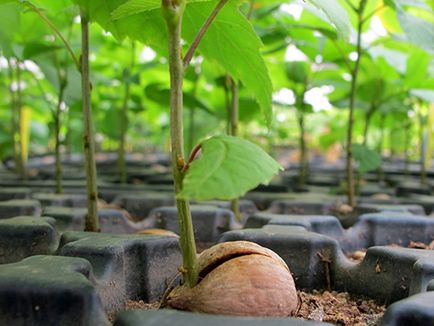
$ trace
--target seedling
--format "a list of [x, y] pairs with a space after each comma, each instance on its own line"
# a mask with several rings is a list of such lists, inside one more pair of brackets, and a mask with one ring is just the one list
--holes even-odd
[[[80, 10], [81, 33], [82, 49], [80, 59], [77, 58], [70, 45], [57, 28], [39, 8], [29, 1], [17, 0], [17, 2], [27, 7], [38, 15], [61, 41], [71, 57], [81, 75], [83, 116], [84, 118], [84, 129], [83, 142], [85, 161], [85, 167], [87, 179], [87, 193], [88, 211], [85, 220], [85, 231], [99, 231], [99, 226], [97, 202], [98, 197], [97, 186], [97, 180], [95, 154], [95, 147], [91, 107], [91, 88], [89, 68], [89, 22], [85, 12]], [[59, 77], [60, 84], [62, 82], [60, 75]]]
[[[183, 74], [201, 40], [215, 17], [227, 1], [221, 0], [217, 5], [200, 30], [184, 58], [182, 54], [181, 34], [182, 22], [186, 4], [186, 0], [163, 0], [162, 8], [168, 31], [169, 49], [169, 65], [171, 80], [171, 139], [173, 170], [181, 235], [181, 246], [183, 254], [183, 263], [186, 273], [185, 282], [190, 287], [194, 287], [198, 279], [198, 271], [195, 244], [188, 199], [206, 200], [213, 198], [230, 199], [240, 195], [260, 182], [266, 181], [279, 170], [279, 165], [257, 146], [232, 136], [221, 136], [213, 137], [196, 146], [189, 158], [185, 162], [183, 150], [182, 115], [183, 106], [182, 101], [182, 94]], [[202, 150], [202, 157], [194, 162], [198, 150]]]

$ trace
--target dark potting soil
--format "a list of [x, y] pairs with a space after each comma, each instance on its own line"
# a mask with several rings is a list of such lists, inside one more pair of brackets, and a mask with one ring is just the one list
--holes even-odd
[[[385, 310], [385, 306], [381, 306], [377, 304], [372, 300], [352, 298], [348, 293], [331, 292], [327, 291], [322, 292], [316, 291], [309, 293], [299, 291], [298, 293], [301, 303], [298, 311], [295, 317], [302, 319], [319, 321], [332, 323], [337, 325], [350, 326], [371, 326], [378, 325], [379, 321], [383, 315]], [[156, 310], [160, 308], [160, 302], [150, 303], [146, 303], [141, 300], [136, 301], [132, 300], [127, 300], [124, 310]], [[109, 321], [114, 322], [115, 314], [109, 315]]]
[[385, 306], [379, 305], [373, 300], [366, 299], [352, 298], [348, 293], [342, 292], [328, 291], [308, 293], [300, 291], [298, 292], [301, 304], [297, 313], [296, 317], [304, 319], [333, 323], [337, 325], [371, 326], [378, 325], [381, 318], [386, 310]]

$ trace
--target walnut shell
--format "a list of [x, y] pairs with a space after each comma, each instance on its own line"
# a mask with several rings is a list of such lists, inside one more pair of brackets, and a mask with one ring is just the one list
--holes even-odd
[[204, 251], [199, 258], [199, 274], [201, 278], [196, 286], [192, 288], [181, 286], [173, 290], [168, 299], [168, 303], [171, 307], [183, 310], [216, 314], [246, 316], [288, 316], [294, 314], [298, 306], [298, 298], [293, 279], [288, 267], [280, 257], [272, 251], [253, 243], [245, 241], [237, 241], [219, 244]]

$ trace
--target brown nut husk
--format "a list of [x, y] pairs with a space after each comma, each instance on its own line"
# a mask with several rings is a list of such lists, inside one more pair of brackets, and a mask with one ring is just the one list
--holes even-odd
[[287, 266], [281, 258], [271, 250], [250, 242], [242, 241], [237, 241], [217, 245], [204, 251], [199, 258], [200, 277], [203, 277], [195, 287], [191, 288], [181, 286], [173, 290], [168, 297], [167, 301], [170, 306], [177, 309], [216, 314], [246, 316], [288, 316], [294, 314], [298, 306], [298, 298], [293, 278]]

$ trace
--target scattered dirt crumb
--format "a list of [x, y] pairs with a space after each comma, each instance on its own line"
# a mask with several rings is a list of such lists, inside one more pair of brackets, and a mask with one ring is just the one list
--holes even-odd
[[408, 246], [408, 248], [421, 249], [423, 249], [434, 250], [434, 239], [430, 244], [426, 244], [421, 242], [417, 242], [411, 241], [410, 242]]
[[[346, 253], [346, 257], [353, 261], [357, 262], [361, 262], [364, 258], [366, 254], [367, 249], [362, 249], [352, 252]], [[409, 248], [418, 249], [434, 250], [434, 239], [430, 244], [426, 244], [422, 242], [420, 242], [410, 241], [410, 242], [407, 247]], [[401, 245], [394, 243], [388, 245], [386, 246], [393, 247], [402, 247]]]
[[159, 309], [160, 305], [160, 302], [146, 303], [142, 300], [127, 300], [127, 301], [124, 308], [119, 310], [119, 311], [113, 312], [108, 314], [108, 320], [112, 323], [115, 319], [117, 314], [121, 311], [126, 310], [135, 310], [139, 309], [144, 310], [155, 310]]
[[356, 250], [358, 251], [351, 252], [346, 255], [350, 260], [357, 262], [361, 262], [364, 258], [366, 255], [366, 250]]
[[353, 208], [350, 206], [346, 204], [341, 204], [335, 208], [338, 214], [347, 215], [348, 215], [353, 212]]
[[126, 303], [124, 310], [132, 310], [136, 309], [149, 310], [155, 310], [159, 309], [160, 305], [160, 302], [146, 303], [142, 300], [135, 301], [133, 300], [128, 300]]
[[299, 296], [302, 303], [296, 316], [299, 318], [332, 323], [339, 325], [350, 326], [373, 326], [378, 324], [385, 311], [385, 306], [377, 305], [374, 300], [353, 298], [347, 293], [332, 292], [326, 291], [322, 292], [316, 291], [309, 293], [299, 291]]
[[378, 200], [390, 201], [392, 198], [389, 194], [383, 193], [378, 193], [371, 195], [370, 198]]
[[303, 214], [305, 212], [304, 208], [298, 207], [287, 207], [285, 213], [288, 214]]

